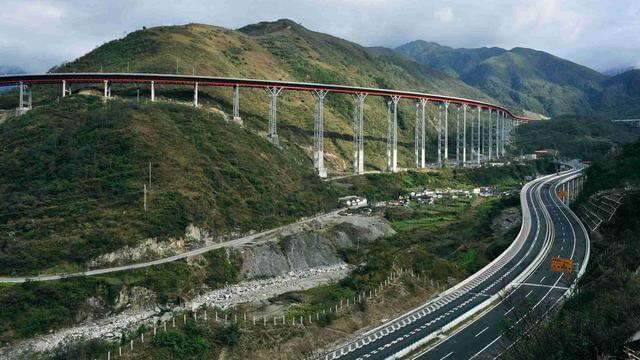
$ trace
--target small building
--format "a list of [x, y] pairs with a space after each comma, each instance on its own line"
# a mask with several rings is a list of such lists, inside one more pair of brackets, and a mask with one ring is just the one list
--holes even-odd
[[338, 199], [340, 205], [349, 207], [353, 207], [366, 206], [367, 204], [367, 199], [359, 196], [351, 195], [353, 196], [349, 196], [343, 197]]

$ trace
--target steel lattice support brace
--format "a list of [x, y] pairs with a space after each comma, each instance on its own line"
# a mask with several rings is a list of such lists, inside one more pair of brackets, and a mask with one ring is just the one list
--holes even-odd
[[323, 141], [324, 131], [323, 108], [324, 99], [328, 91], [316, 90], [314, 93], [315, 103], [314, 126], [314, 166], [317, 170], [320, 177], [326, 177], [327, 173], [324, 164], [324, 150]]
[[448, 108], [450, 103], [446, 100], [444, 103], [444, 110], [445, 108], [444, 117], [444, 160], [446, 164], [448, 161], [448, 147], [449, 149], [448, 142]]
[[[388, 130], [387, 153], [387, 171], [393, 173], [397, 172], [397, 105], [400, 98], [401, 97], [393, 95], [388, 103]], [[393, 111], [391, 111], [391, 106], [393, 106]]]
[[467, 134], [466, 136], [467, 128], [466, 118], [467, 110], [467, 104], [463, 104], [462, 106], [463, 112], [463, 146], [462, 161], [462, 165], [465, 166], [467, 162], [466, 156], [467, 152], [466, 148], [467, 140]]
[[238, 122], [242, 121], [239, 113], [239, 100], [240, 96], [239, 89], [239, 85], [235, 84], [237, 85], [234, 85], [233, 99], [232, 104], [233, 102], [233, 120]]
[[275, 145], [279, 145], [279, 141], [277, 131], [277, 98], [283, 88], [281, 87], [268, 87], [264, 89], [267, 93], [269, 98], [269, 114], [268, 118], [269, 120], [267, 137], [270, 142]]
[[367, 93], [358, 93], [353, 96], [355, 101], [353, 127], [354, 125], [354, 144], [353, 167], [353, 171], [358, 174], [364, 174], [364, 148], [363, 141], [364, 137], [363, 133], [364, 125], [363, 127], [364, 111], [364, 102], [367, 96]]

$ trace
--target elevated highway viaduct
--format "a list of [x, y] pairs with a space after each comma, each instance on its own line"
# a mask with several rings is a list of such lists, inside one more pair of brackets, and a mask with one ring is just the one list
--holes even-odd
[[[515, 115], [512, 111], [502, 106], [481, 101], [449, 96], [408, 91], [329, 84], [188, 75], [133, 73], [49, 73], [43, 74], [0, 75], [0, 86], [18, 86], [20, 95], [16, 112], [22, 115], [32, 107], [31, 87], [40, 84], [60, 84], [62, 97], [71, 93], [71, 85], [97, 84], [103, 88], [104, 98], [112, 98], [111, 84], [135, 84], [149, 87], [150, 101], [156, 101], [155, 90], [157, 85], [184, 85], [193, 87], [193, 106], [199, 106], [198, 93], [202, 86], [228, 87], [233, 89], [233, 118], [240, 122], [240, 88], [257, 88], [264, 89], [269, 101], [267, 137], [274, 145], [279, 143], [277, 120], [277, 100], [282, 91], [309, 92], [315, 97], [313, 161], [319, 175], [325, 177], [327, 173], [324, 163], [324, 99], [328, 92], [352, 95], [354, 102], [353, 132], [354, 140], [353, 171], [357, 174], [364, 174], [364, 103], [367, 97], [383, 97], [388, 108], [388, 124], [386, 162], [386, 172], [397, 172], [398, 148], [398, 102], [402, 100], [415, 102], [416, 114], [414, 133], [415, 167], [426, 168], [425, 141], [427, 124], [431, 123], [437, 130], [437, 164], [441, 166], [449, 161], [449, 109], [457, 106], [462, 113], [462, 124], [455, 123], [460, 133], [456, 133], [456, 165], [477, 165], [504, 157], [506, 145], [515, 126], [533, 119]], [[439, 107], [433, 119], [428, 118], [426, 106], [429, 102]]]

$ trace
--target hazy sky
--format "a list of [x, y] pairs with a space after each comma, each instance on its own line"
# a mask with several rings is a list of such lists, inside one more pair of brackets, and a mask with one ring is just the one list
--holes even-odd
[[256, 22], [290, 18], [313, 30], [328, 33], [368, 46], [376, 45], [394, 47], [412, 40], [421, 39], [456, 47], [498, 46], [508, 48], [519, 46], [543, 50], [599, 70], [630, 66], [640, 67], [640, 0], [576, 0], [572, 1], [550, 0], [461, 0], [457, 1], [405, 0], [271, 0], [254, 1], [242, 0], [225, 1], [107, 0], [103, 1], [81, 0], [0, 0], [0, 65], [15, 65], [32, 72], [43, 71], [64, 61], [72, 60], [105, 42], [146, 26], [166, 25], [199, 22], [234, 28]]

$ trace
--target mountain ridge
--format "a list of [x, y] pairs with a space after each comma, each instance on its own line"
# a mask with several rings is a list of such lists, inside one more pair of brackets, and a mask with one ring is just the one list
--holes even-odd
[[[498, 48], [454, 48], [433, 42], [417, 40], [396, 47], [395, 50], [408, 56], [417, 61], [446, 71], [462, 80], [466, 83], [479, 89], [509, 106], [515, 106], [553, 116], [565, 114], [595, 114], [607, 117], [631, 113], [640, 115], [640, 111], [630, 102], [623, 103], [615, 100], [619, 97], [633, 99], [640, 97], [640, 92], [635, 86], [631, 88], [625, 87], [622, 93], [619, 88], [612, 97], [607, 95], [611, 90], [609, 82], [613, 77], [584, 66], [543, 51], [522, 47], [515, 47], [509, 50]], [[629, 70], [618, 75], [632, 77]]]

